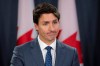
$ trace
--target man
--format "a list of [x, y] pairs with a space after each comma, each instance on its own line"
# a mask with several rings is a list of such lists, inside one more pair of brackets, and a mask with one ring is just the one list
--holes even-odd
[[53, 5], [47, 3], [43, 3], [41, 4], [40, 4], [34, 9], [33, 14], [33, 19], [35, 27], [38, 33], [38, 37], [35, 39], [27, 43], [20, 46], [16, 46], [13, 52], [13, 55], [11, 61], [11, 66], [79, 66], [79, 63], [77, 53], [75, 49], [76, 48], [73, 48], [58, 41], [56, 38], [58, 34], [60, 28], [59, 26], [60, 22], [59, 24], [60, 15], [57, 10]]

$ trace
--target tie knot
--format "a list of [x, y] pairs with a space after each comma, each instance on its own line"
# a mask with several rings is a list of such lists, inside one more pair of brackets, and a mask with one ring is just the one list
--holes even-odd
[[45, 49], [48, 51], [50, 51], [52, 48], [53, 47], [47, 46]]

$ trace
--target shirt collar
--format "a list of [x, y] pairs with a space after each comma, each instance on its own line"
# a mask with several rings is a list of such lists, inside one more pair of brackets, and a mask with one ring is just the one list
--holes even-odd
[[[38, 35], [38, 40], [41, 50], [44, 50], [48, 45], [41, 40], [40, 39]], [[56, 50], [56, 38], [55, 41], [51, 44], [49, 45], [54, 49], [52, 50]]]

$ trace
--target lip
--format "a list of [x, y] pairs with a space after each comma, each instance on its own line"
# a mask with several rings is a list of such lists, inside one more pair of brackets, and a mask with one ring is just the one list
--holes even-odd
[[55, 36], [57, 34], [55, 33], [47, 33], [47, 35], [51, 36]]

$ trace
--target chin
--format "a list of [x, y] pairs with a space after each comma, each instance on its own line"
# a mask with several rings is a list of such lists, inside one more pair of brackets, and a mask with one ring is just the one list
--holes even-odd
[[55, 40], [55, 38], [50, 38], [52, 39], [48, 39], [51, 41]]

